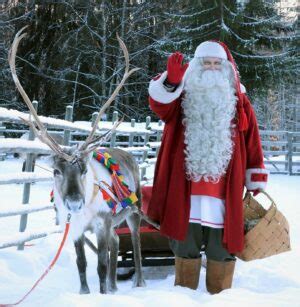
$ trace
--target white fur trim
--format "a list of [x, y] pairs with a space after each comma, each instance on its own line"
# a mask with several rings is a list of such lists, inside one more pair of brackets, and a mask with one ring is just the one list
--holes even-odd
[[246, 182], [245, 184], [247, 189], [252, 191], [255, 190], [260, 189], [265, 190], [266, 188], [267, 182], [263, 181], [251, 181], [251, 178], [252, 174], [265, 174], [269, 175], [269, 171], [266, 169], [257, 168], [253, 168], [251, 169], [247, 169], [246, 172]]
[[222, 46], [218, 43], [217, 42], [205, 41], [198, 46], [195, 52], [195, 57], [215, 57], [227, 60], [227, 56], [226, 52]]
[[241, 93], [246, 93], [246, 89], [244, 85], [240, 83], [240, 87]]
[[163, 83], [167, 77], [167, 71], [166, 71], [156, 80], [151, 80], [148, 91], [150, 96], [156, 101], [161, 103], [166, 104], [170, 103], [176, 99], [180, 96], [183, 90], [184, 84], [184, 82], [182, 82], [178, 85], [177, 89], [173, 92], [168, 92], [165, 88], [163, 84]]

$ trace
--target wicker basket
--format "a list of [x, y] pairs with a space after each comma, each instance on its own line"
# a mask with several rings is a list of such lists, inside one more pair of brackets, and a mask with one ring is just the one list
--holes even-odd
[[289, 227], [287, 220], [279, 210], [273, 200], [266, 192], [262, 191], [262, 193], [266, 195], [272, 203], [268, 210], [264, 209], [263, 206], [254, 199], [249, 192], [247, 192], [243, 201], [244, 207], [245, 237], [245, 241], [244, 250], [236, 255], [240, 259], [247, 261], [264, 258], [291, 250], [290, 244]]

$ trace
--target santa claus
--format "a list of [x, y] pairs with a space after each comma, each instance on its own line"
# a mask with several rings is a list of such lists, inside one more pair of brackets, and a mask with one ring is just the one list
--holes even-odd
[[150, 82], [149, 91], [150, 96], [149, 100], [151, 109], [165, 122], [165, 126], [156, 166], [152, 195], [147, 214], [160, 223], [161, 233], [170, 238], [170, 246], [175, 255], [175, 284], [195, 289], [198, 287], [201, 262], [201, 250], [205, 252], [207, 259], [206, 282], [207, 290], [213, 294], [231, 287], [235, 264], [235, 253], [243, 250], [244, 238], [243, 210], [242, 201], [244, 187], [256, 194], [261, 189], [265, 189], [268, 173], [264, 168], [262, 150], [255, 113], [245, 93], [245, 88], [240, 82], [236, 66], [231, 54], [224, 43], [213, 41], [206, 41], [197, 46], [193, 60], [188, 64], [183, 65], [183, 55], [177, 52], [168, 57], [167, 71]]

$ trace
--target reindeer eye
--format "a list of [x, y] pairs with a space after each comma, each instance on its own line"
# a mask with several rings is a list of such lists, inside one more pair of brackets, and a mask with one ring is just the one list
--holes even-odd
[[54, 176], [58, 176], [63, 174], [59, 171], [61, 170], [56, 169], [55, 168], [53, 172]]

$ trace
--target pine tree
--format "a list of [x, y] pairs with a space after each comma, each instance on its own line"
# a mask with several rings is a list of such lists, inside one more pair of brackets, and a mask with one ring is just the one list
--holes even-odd
[[[172, 13], [167, 13], [171, 21], [171, 30], [160, 42], [160, 53], [166, 56], [177, 50], [185, 54], [187, 60], [191, 59], [196, 48], [201, 42], [214, 39], [225, 42], [231, 51], [237, 63], [241, 77], [241, 81], [245, 84], [248, 93], [254, 101], [260, 101], [256, 108], [263, 108], [262, 104], [266, 104], [270, 93], [276, 91], [278, 87], [289, 84], [295, 80], [296, 72], [296, 50], [295, 43], [297, 39], [295, 32], [295, 24], [285, 24], [282, 19], [276, 7], [276, 1], [249, 0], [243, 5], [238, 1], [219, 0], [215, 1], [178, 1], [174, 4]], [[267, 113], [272, 117], [271, 111], [270, 107]], [[260, 121], [268, 121], [263, 116]]]

